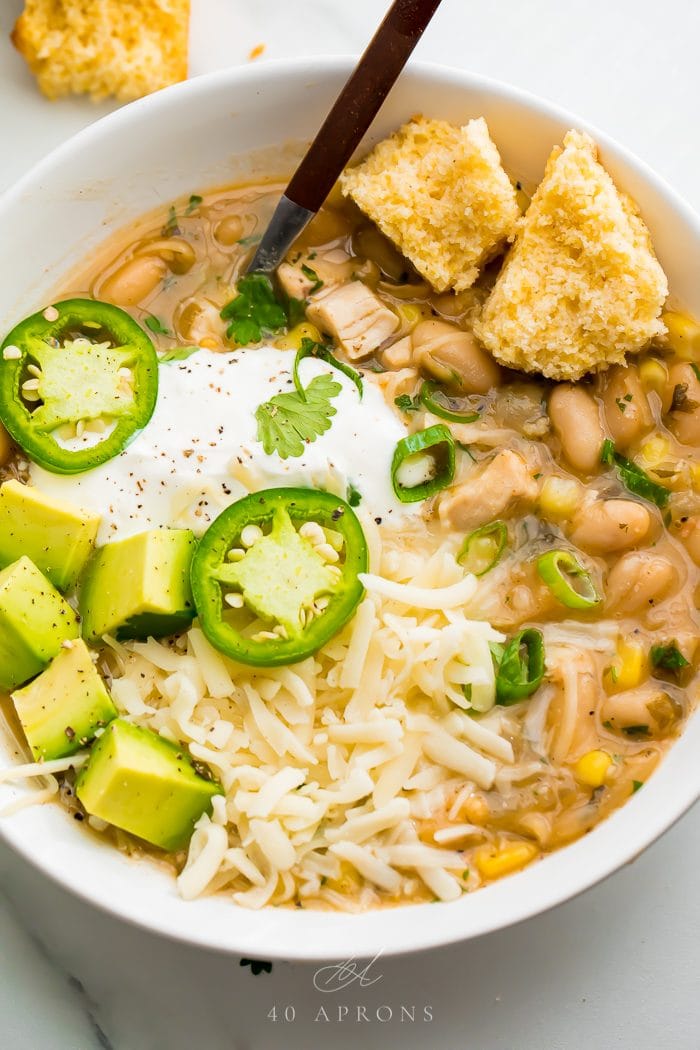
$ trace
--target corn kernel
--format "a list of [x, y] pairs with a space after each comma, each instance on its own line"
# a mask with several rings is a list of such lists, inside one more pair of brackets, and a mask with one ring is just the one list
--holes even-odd
[[668, 343], [672, 350], [681, 358], [692, 361], [700, 360], [700, 324], [689, 316], [683, 313], [667, 311], [662, 314], [662, 319], [668, 330]]
[[576, 764], [575, 769], [576, 775], [581, 782], [593, 788], [601, 787], [605, 782], [606, 775], [609, 768], [613, 763], [612, 757], [605, 750], [592, 750], [581, 757]]
[[485, 847], [478, 850], [474, 857], [477, 868], [482, 877], [486, 879], [496, 879], [512, 873], [522, 868], [535, 858], [539, 851], [537, 846], [533, 843], [523, 841], [510, 843], [499, 849]]
[[327, 888], [342, 894], [349, 894], [356, 893], [360, 887], [360, 882], [359, 875], [351, 865], [345, 861], [341, 861], [340, 866], [340, 873], [338, 878], [328, 878], [324, 884]]
[[490, 807], [482, 795], [472, 795], [467, 798], [462, 807], [462, 812], [466, 820], [473, 824], [482, 825], [486, 823], [491, 814]]
[[616, 656], [607, 678], [606, 685], [609, 692], [619, 692], [636, 687], [646, 675], [646, 654], [642, 644], [635, 642], [629, 642], [621, 637], [618, 642]]
[[643, 444], [641, 450], [641, 454], [646, 464], [651, 467], [657, 467], [666, 462], [668, 458], [670, 450], [670, 444], [667, 438], [657, 435], [652, 437]]
[[412, 331], [423, 319], [423, 311], [419, 305], [412, 303], [405, 303], [397, 306], [397, 311], [401, 320], [404, 331]]
[[318, 343], [322, 342], [322, 337], [318, 328], [312, 324], [306, 322], [302, 322], [291, 329], [286, 335], [281, 337], [275, 341], [274, 346], [279, 349], [286, 350], [300, 350], [303, 339], [309, 339]]
[[541, 513], [547, 518], [566, 518], [572, 515], [580, 502], [582, 494], [582, 486], [574, 479], [565, 478], [555, 475], [550, 475], [543, 482], [539, 500]]
[[639, 366], [639, 371], [640, 379], [646, 392], [653, 390], [659, 394], [663, 393], [668, 377], [667, 367], [659, 359], [650, 357], [642, 361]]
[[689, 462], [689, 467], [690, 477], [692, 486], [695, 491], [700, 491], [700, 462]]

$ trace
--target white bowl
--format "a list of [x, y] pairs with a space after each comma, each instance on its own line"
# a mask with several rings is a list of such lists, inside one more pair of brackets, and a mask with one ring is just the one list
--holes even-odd
[[[0, 200], [3, 252], [0, 261], [0, 332], [50, 299], [66, 273], [114, 230], [175, 197], [260, 175], [288, 175], [303, 143], [313, 135], [351, 68], [351, 59], [314, 59], [235, 69], [199, 78], [128, 106], [88, 128], [53, 153]], [[648, 784], [621, 809], [584, 838], [518, 874], [452, 903], [404, 907], [355, 915], [287, 909], [242, 910], [222, 895], [188, 903], [179, 900], [173, 880], [151, 862], [130, 860], [90, 836], [54, 804], [30, 808], [0, 822], [0, 835], [29, 862], [82, 898], [124, 919], [177, 939], [212, 948], [258, 957], [306, 960], [407, 952], [468, 939], [529, 918], [578, 894], [634, 858], [683, 814], [700, 795], [700, 719], [697, 714]], [[458, 71], [415, 65], [404, 74], [376, 121], [367, 142], [375, 141], [417, 112], [458, 122], [484, 115], [508, 169], [526, 180], [538, 181], [551, 148], [571, 126], [586, 127], [579, 119], [518, 90]], [[659, 177], [597, 130], [589, 128], [601, 148], [602, 160], [618, 183], [639, 202], [677, 299], [700, 316], [700, 219]], [[20, 789], [0, 784], [0, 808], [22, 795]], [[0, 769], [17, 760], [5, 738], [0, 740]]]

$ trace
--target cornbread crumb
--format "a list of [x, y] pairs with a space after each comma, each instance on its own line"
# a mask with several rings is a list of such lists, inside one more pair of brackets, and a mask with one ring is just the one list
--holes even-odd
[[135, 99], [186, 78], [190, 0], [38, 0], [26, 0], [25, 9], [18, 19], [12, 34], [13, 43], [25, 58], [43, 93], [51, 99], [68, 94], [89, 94], [95, 102], [111, 94], [122, 100]]
[[667, 279], [654, 254], [649, 233], [633, 202], [618, 190], [598, 160], [596, 146], [587, 134], [571, 130], [550, 155], [543, 178], [524, 217], [519, 222], [515, 242], [473, 331], [500, 363], [527, 372], [538, 372], [550, 378], [572, 380], [615, 363], [623, 363], [626, 354], [637, 352], [666, 329], [659, 316], [668, 292]]
[[480, 268], [512, 235], [520, 213], [515, 193], [482, 117], [460, 128], [443, 121], [417, 117], [379, 144], [359, 166], [345, 171], [341, 177], [341, 188], [399, 248], [436, 291], [468, 289], [476, 279]]

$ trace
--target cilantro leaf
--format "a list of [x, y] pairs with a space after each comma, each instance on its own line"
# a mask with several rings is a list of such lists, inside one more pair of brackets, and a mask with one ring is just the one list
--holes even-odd
[[192, 346], [186, 347], [175, 347], [165, 353], [159, 357], [159, 364], [165, 364], [175, 362], [184, 361], [200, 350], [200, 346]]
[[651, 647], [650, 654], [652, 664], [655, 668], [659, 668], [670, 671], [676, 674], [684, 668], [689, 666], [689, 662], [679, 649], [674, 641], [667, 645], [655, 645]]
[[229, 339], [242, 346], [260, 342], [264, 335], [275, 334], [287, 326], [287, 315], [278, 301], [270, 278], [263, 273], [252, 273], [244, 276], [237, 283], [238, 295], [221, 310], [221, 318], [229, 323], [226, 334]]
[[287, 315], [288, 325], [291, 328], [304, 321], [306, 316], [306, 300], [299, 299], [285, 294], [283, 298], [283, 304]]
[[354, 508], [360, 505], [362, 498], [361, 492], [350, 482], [347, 487], [347, 501], [350, 506]]
[[395, 405], [402, 411], [406, 413], [418, 411], [421, 406], [421, 400], [419, 396], [412, 397], [407, 394], [402, 394], [397, 397], [394, 400]]
[[170, 331], [163, 323], [161, 319], [154, 315], [150, 315], [146, 317], [144, 324], [150, 331], [156, 334], [171, 335]]
[[202, 196], [197, 194], [192, 194], [189, 199], [188, 205], [185, 210], [185, 216], [192, 214], [193, 211], [202, 204], [203, 200]]
[[644, 784], [644, 781], [634, 780], [632, 782], [632, 794], [636, 793]]
[[258, 423], [257, 438], [262, 444], [265, 452], [269, 455], [276, 451], [282, 459], [301, 456], [307, 445], [330, 428], [332, 416], [336, 414], [336, 409], [330, 401], [341, 392], [341, 385], [326, 374], [314, 377], [304, 391], [306, 401], [295, 391], [278, 394], [259, 406], [254, 415]]

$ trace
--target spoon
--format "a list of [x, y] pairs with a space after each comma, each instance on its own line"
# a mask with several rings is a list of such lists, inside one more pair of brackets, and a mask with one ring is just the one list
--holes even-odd
[[442, 0], [395, 0], [339, 96], [288, 185], [277, 207], [248, 268], [248, 272], [273, 272], [284, 258], [291, 245], [318, 211], [375, 117]]

